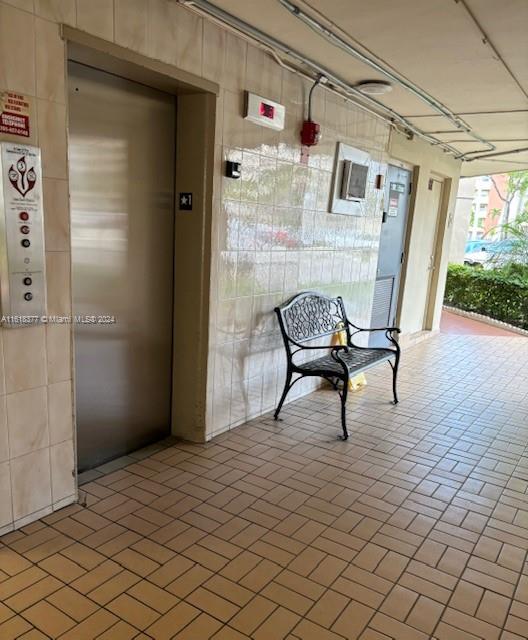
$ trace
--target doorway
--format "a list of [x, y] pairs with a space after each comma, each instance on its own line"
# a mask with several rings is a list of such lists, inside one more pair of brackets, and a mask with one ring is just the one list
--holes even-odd
[[[398, 307], [398, 300], [404, 256], [405, 239], [411, 186], [411, 171], [397, 166], [389, 165], [388, 169], [384, 196], [383, 219], [380, 237], [377, 271], [371, 319], [371, 327], [395, 326]], [[385, 346], [389, 343], [382, 331], [371, 334], [369, 342], [370, 346]]]
[[171, 412], [173, 304], [175, 142], [176, 103], [174, 95], [74, 62], [69, 62], [69, 144], [73, 293], [75, 353], [78, 471], [89, 469], [170, 434]]
[[423, 288], [418, 292], [417, 309], [423, 309], [422, 330], [432, 330], [432, 315], [436, 294], [436, 289], [435, 285], [438, 265], [438, 256], [441, 250], [438, 246], [440, 216], [442, 204], [444, 185], [444, 180], [439, 177], [430, 177], [428, 184], [427, 197], [426, 202], [427, 220], [422, 238], [423, 254], [426, 260], [426, 274]]

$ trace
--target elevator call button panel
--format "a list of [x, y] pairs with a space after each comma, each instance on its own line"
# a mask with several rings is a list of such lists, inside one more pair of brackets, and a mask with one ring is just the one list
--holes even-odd
[[39, 148], [11, 143], [0, 143], [0, 293], [2, 324], [6, 326], [28, 326], [41, 321], [46, 312], [46, 291], [41, 159]]

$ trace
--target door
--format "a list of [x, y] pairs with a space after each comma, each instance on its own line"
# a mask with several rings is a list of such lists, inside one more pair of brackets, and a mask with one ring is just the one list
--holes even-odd
[[170, 430], [172, 347], [175, 114], [174, 97], [118, 77], [70, 61], [69, 66], [69, 149], [73, 285], [77, 434], [79, 472], [93, 467], [167, 435]]
[[[404, 254], [405, 238], [411, 183], [411, 171], [395, 166], [389, 165], [387, 174], [384, 198], [383, 220], [381, 229], [377, 271], [371, 320], [371, 327], [395, 326], [402, 266]], [[388, 342], [382, 331], [371, 334], [369, 344], [373, 346], [385, 346]]]
[[437, 250], [438, 232], [443, 190], [443, 181], [439, 178], [434, 178], [429, 179], [427, 195], [427, 224], [424, 231], [423, 245], [427, 262], [426, 269], [425, 288], [421, 307], [416, 307], [423, 309], [422, 329], [426, 330], [431, 330], [431, 323], [430, 312], [432, 304], [436, 291], [434, 287], [434, 283], [436, 279], [437, 259]]

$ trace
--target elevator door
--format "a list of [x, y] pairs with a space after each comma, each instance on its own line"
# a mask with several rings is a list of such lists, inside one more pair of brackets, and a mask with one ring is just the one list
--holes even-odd
[[145, 445], [168, 434], [170, 423], [172, 349], [175, 97], [132, 82], [70, 61], [69, 66], [69, 145], [75, 358], [77, 436], [79, 472], [88, 469]]

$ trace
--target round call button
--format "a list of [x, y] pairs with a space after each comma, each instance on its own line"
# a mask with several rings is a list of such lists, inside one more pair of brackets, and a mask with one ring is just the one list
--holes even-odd
[[20, 220], [25, 221], [29, 220], [29, 216], [28, 212], [24, 211], [23, 211], [19, 213], [19, 216]]

